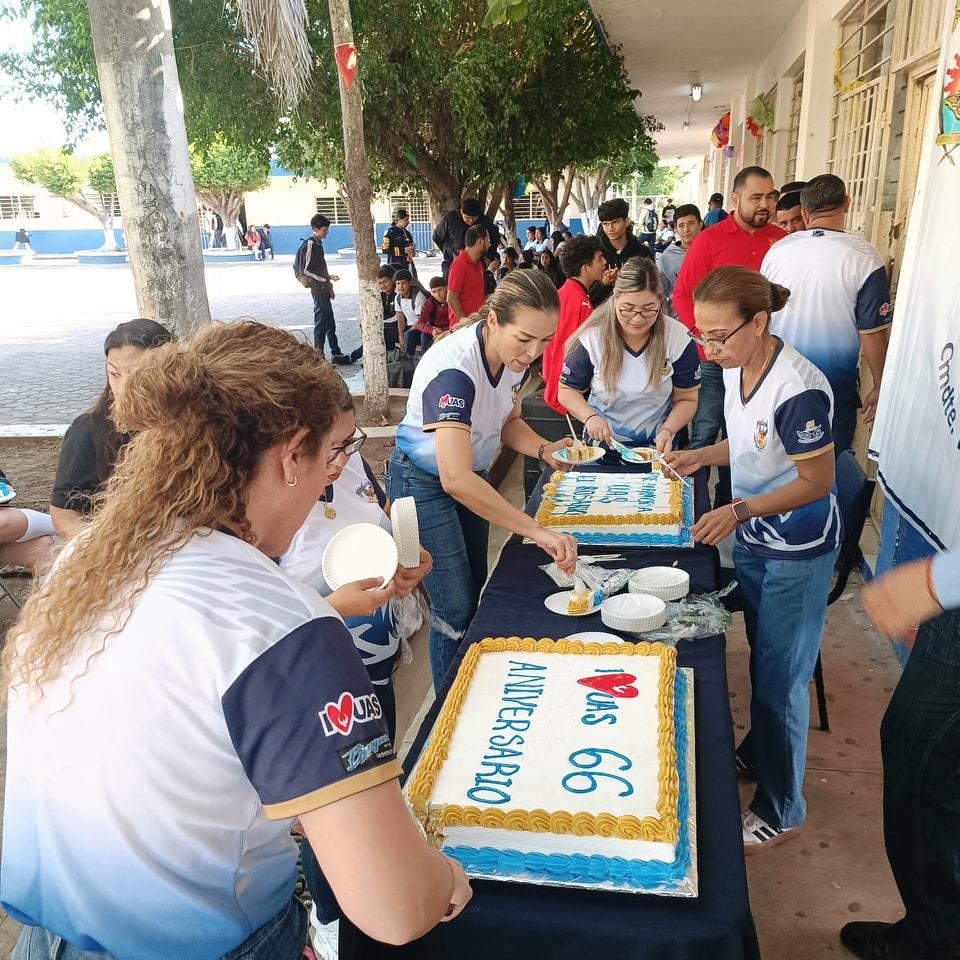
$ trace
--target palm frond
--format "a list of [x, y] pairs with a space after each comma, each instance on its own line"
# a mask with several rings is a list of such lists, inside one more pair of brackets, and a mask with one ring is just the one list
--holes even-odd
[[275, 86], [283, 105], [292, 109], [306, 92], [312, 67], [313, 53], [307, 37], [307, 15], [304, 0], [235, 0], [244, 30], [253, 44], [257, 62]]

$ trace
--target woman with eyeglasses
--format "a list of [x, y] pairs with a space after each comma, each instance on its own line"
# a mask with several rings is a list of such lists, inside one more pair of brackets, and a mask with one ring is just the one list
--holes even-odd
[[834, 492], [834, 445], [831, 431], [832, 393], [824, 375], [792, 347], [770, 332], [770, 316], [786, 304], [790, 291], [741, 266], [723, 266], [706, 275], [694, 291], [694, 312], [707, 358], [723, 367], [727, 438], [718, 444], [668, 455], [669, 464], [683, 475], [707, 465], [730, 465], [735, 501], [704, 515], [692, 529], [696, 541], [714, 546], [736, 531], [734, 565], [745, 600], [745, 624], [751, 651], [751, 729], [736, 751], [738, 772], [757, 781], [753, 801], [742, 817], [744, 850], [749, 855], [794, 836], [803, 825], [806, 811], [802, 792], [809, 716], [808, 686], [813, 676], [825, 619], [827, 598], [843, 527]]
[[596, 444], [608, 443], [612, 438], [628, 446], [655, 446], [660, 453], [672, 450], [675, 436], [696, 414], [700, 369], [696, 348], [682, 323], [663, 312], [660, 273], [651, 259], [632, 258], [621, 267], [613, 289], [613, 296], [598, 307], [568, 341], [564, 365], [559, 379], [558, 402], [583, 423], [586, 434]]
[[343, 618], [355, 639], [361, 658], [380, 701], [391, 738], [396, 736], [396, 712], [392, 673], [401, 647], [393, 601], [412, 592], [431, 568], [430, 554], [421, 547], [420, 565], [415, 568], [398, 567], [392, 582], [385, 584], [378, 579], [349, 583], [332, 592], [322, 575], [322, 559], [325, 548], [334, 534], [352, 523], [372, 523], [390, 530], [390, 503], [368, 464], [359, 454], [367, 435], [356, 424], [353, 400], [344, 381], [331, 369], [328, 377], [338, 413], [331, 429], [333, 445], [327, 468], [328, 485], [278, 562], [284, 572], [317, 590]]

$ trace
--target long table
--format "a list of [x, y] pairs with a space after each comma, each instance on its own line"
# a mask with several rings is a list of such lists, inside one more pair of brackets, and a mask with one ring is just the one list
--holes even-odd
[[[341, 922], [341, 960], [490, 960], [580, 960], [585, 956], [629, 960], [759, 960], [760, 954], [748, 898], [741, 837], [732, 722], [727, 691], [723, 635], [678, 643], [678, 663], [694, 670], [697, 780], [697, 845], [699, 896], [693, 899], [576, 890], [494, 881], [473, 881], [474, 898], [455, 922], [441, 924], [418, 941], [401, 948], [387, 947], [364, 936], [346, 920]], [[464, 639], [461, 658], [470, 645], [488, 636], [562, 637], [572, 632], [599, 630], [610, 632], [597, 613], [575, 620], [548, 612], [542, 601], [558, 588], [539, 567], [548, 559], [534, 544], [508, 543], [486, 587], [478, 612]], [[635, 567], [676, 563], [690, 574], [692, 591], [717, 590], [719, 567], [715, 550], [698, 547], [691, 549], [609, 550], [625, 556], [611, 566]], [[404, 765], [405, 775], [411, 772], [427, 740], [459, 664], [459, 657], [418, 733]], [[706, 477], [697, 477], [696, 498], [698, 513], [706, 508]], [[535, 512], [543, 482], [542, 478], [526, 509]], [[583, 552], [604, 553], [592, 546]]]

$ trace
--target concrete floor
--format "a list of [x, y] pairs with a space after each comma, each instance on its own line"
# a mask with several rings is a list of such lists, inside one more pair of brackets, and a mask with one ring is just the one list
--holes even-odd
[[[843, 597], [830, 610], [822, 648], [831, 726], [829, 734], [811, 728], [805, 789], [809, 814], [804, 832], [795, 839], [747, 860], [751, 902], [765, 960], [817, 960], [848, 955], [839, 944], [838, 929], [849, 919], [897, 919], [901, 908], [883, 851], [881, 813], [880, 719], [901, 671], [891, 647], [869, 625], [859, 600], [860, 582], [857, 578]], [[405, 750], [432, 698], [424, 631], [412, 642], [413, 662], [400, 667], [397, 675], [399, 747]], [[728, 674], [733, 715], [738, 734], [745, 730], [749, 717], [748, 651], [739, 616], [728, 638]], [[8, 956], [18, 935], [17, 923], [0, 913], [0, 956]], [[520, 464], [516, 462], [502, 490], [518, 506], [522, 499]], [[491, 566], [507, 538], [502, 531], [495, 531], [490, 544]], [[0, 622], [11, 614], [9, 602], [0, 600]], [[5, 732], [0, 729], [0, 764], [5, 764]], [[749, 784], [743, 784], [744, 805], [750, 798]], [[5, 712], [0, 703], [0, 724]], [[817, 722], [812, 705], [812, 725]]]

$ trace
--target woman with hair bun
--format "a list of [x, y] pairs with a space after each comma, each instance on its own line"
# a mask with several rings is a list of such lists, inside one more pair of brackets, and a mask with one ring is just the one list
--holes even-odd
[[65, 538], [73, 537], [81, 529], [83, 519], [92, 513], [96, 497], [110, 475], [123, 447], [130, 439], [117, 430], [112, 414], [114, 404], [119, 398], [130, 375], [142, 360], [147, 351], [172, 341], [174, 337], [166, 327], [148, 318], [139, 318], [119, 324], [107, 337], [104, 344], [107, 382], [100, 396], [90, 409], [79, 415], [67, 430], [63, 440], [51, 500], [51, 516], [56, 532]]
[[807, 813], [802, 792], [809, 717], [809, 691], [825, 620], [827, 597], [843, 529], [834, 491], [835, 472], [831, 429], [832, 393], [824, 375], [792, 347], [770, 332], [770, 316], [786, 304], [790, 291], [741, 266], [723, 266], [706, 275], [694, 291], [694, 311], [701, 336], [694, 338], [724, 371], [725, 410], [728, 438], [712, 446], [667, 455], [668, 462], [683, 475], [708, 465], [730, 465], [735, 501], [704, 515], [692, 529], [696, 540], [715, 545], [735, 531], [734, 565], [745, 600], [745, 623], [751, 650], [751, 729], [736, 751], [738, 772], [756, 778], [756, 794], [743, 816], [744, 850], [749, 855], [797, 835]]
[[461, 911], [471, 893], [460, 866], [423, 843], [396, 783], [400, 772], [380, 705], [342, 619], [314, 590], [288, 577], [272, 558], [282, 555], [327, 485], [337, 407], [327, 364], [314, 349], [276, 327], [244, 322], [204, 327], [189, 344], [168, 344], [147, 355], [116, 402], [117, 429], [133, 433], [94, 518], [28, 602], [3, 652], [8, 695], [8, 752], [1, 895], [4, 910], [25, 925], [13, 957], [104, 958], [148, 960], [297, 960], [306, 942], [306, 913], [295, 895], [297, 850], [289, 829], [296, 817], [344, 911], [373, 939], [405, 943]]
[[440, 689], [476, 608], [487, 573], [487, 548], [490, 522], [535, 541], [564, 570], [571, 573], [577, 559], [575, 539], [543, 528], [505, 499], [485, 478], [500, 443], [556, 469], [563, 468], [553, 455], [572, 440], [550, 442], [539, 436], [520, 418], [519, 398], [533, 363], [542, 353], [557, 327], [559, 304], [556, 288], [542, 271], [515, 271], [507, 276], [483, 305], [478, 323], [461, 322], [422, 357], [414, 376], [407, 407], [388, 466], [388, 493], [391, 500], [411, 495], [417, 503], [422, 543], [433, 557], [433, 569], [423, 580], [431, 605], [429, 648], [435, 690]]

